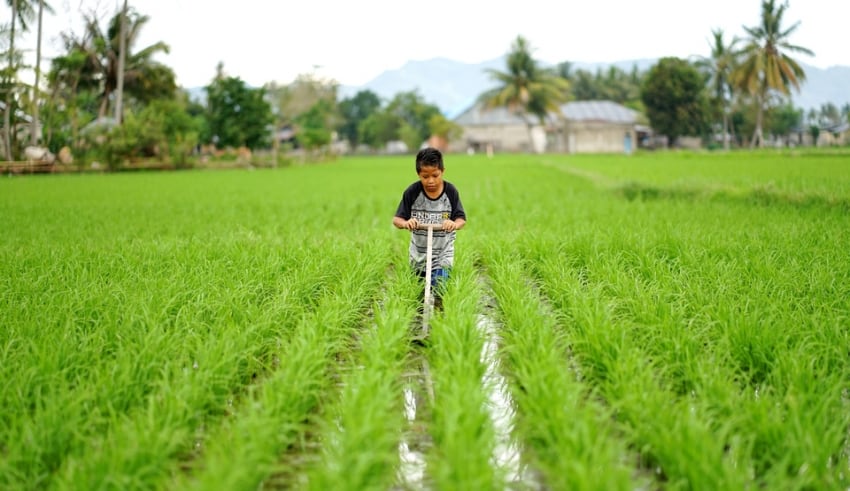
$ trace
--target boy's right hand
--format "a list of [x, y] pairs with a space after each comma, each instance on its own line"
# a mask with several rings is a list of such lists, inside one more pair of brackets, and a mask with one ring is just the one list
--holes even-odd
[[404, 223], [405, 227], [403, 228], [405, 228], [412, 231], [417, 229], [419, 225], [418, 221], [414, 218], [411, 218]]

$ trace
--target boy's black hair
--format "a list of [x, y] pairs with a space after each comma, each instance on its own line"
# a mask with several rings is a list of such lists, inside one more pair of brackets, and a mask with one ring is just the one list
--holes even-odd
[[443, 172], [444, 168], [443, 158], [441, 153], [437, 148], [428, 147], [419, 151], [416, 157], [416, 170], [417, 174], [421, 171], [422, 167], [436, 167]]

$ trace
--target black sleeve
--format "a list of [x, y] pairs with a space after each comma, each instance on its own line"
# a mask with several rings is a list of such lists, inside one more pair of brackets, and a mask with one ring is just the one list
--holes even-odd
[[410, 220], [412, 206], [416, 198], [422, 190], [421, 182], [417, 181], [410, 185], [403, 193], [402, 198], [395, 214], [396, 217], [400, 217], [406, 220]]
[[446, 189], [445, 191], [449, 199], [452, 209], [452, 214], [450, 218], [454, 220], [458, 218], [462, 218], [466, 221], [466, 215], [456, 187], [450, 183], [446, 183]]

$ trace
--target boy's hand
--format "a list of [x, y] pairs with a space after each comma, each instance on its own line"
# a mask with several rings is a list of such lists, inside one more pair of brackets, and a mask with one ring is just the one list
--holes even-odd
[[405, 222], [404, 223], [404, 228], [405, 228], [412, 231], [417, 229], [419, 225], [418, 221], [414, 218], [411, 218]]
[[457, 224], [453, 221], [448, 219], [442, 222], [442, 230], [445, 231], [449, 232], [457, 230], [458, 228]]

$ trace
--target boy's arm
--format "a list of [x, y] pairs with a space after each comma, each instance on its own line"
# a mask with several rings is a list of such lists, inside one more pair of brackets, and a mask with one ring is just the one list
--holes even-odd
[[393, 226], [400, 229], [404, 229], [413, 230], [418, 227], [418, 222], [415, 218], [405, 219], [399, 216], [395, 216], [393, 219]]
[[402, 197], [393, 219], [393, 226], [399, 229], [415, 230], [418, 226], [418, 221], [411, 216], [411, 209], [414, 201], [419, 190], [416, 186], [419, 183], [417, 182], [412, 184], [403, 192]]

